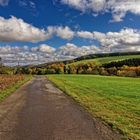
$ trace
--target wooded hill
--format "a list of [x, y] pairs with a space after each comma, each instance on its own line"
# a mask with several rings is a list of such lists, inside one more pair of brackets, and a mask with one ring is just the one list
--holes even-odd
[[[129, 53], [115, 53], [95, 54], [83, 56], [72, 60], [69, 60], [54, 62], [38, 65], [32, 65], [17, 67], [12, 68], [12, 72], [15, 74], [33, 74], [37, 75], [52, 74], [97, 74], [110, 76], [109, 75], [123, 76], [127, 76], [136, 77], [140, 76], [140, 52], [131, 52]], [[2, 72], [3, 73], [4, 71], [4, 66]]]

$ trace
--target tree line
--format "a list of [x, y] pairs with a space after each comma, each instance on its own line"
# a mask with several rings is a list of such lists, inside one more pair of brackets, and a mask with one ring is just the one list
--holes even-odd
[[55, 74], [87, 74], [104, 75], [108, 76], [112, 75], [119, 76], [138, 77], [140, 76], [140, 58], [137, 58], [133, 59], [129, 59], [120, 61], [112, 62], [98, 66], [95, 62], [82, 63], [78, 64], [66, 64], [62, 62], [52, 63], [47, 64], [49, 65], [30, 66], [16, 67], [12, 68], [3, 66], [0, 66], [0, 74], [29, 74], [36, 75]]
[[129, 60], [124, 60], [116, 62], [113, 62], [101, 65], [101, 66], [96, 65], [94, 62], [90, 62], [85, 64], [79, 63], [81, 64], [74, 64], [66, 65], [63, 63], [49, 64], [48, 66], [41, 68], [43, 67], [20, 67], [15, 70], [15, 74], [34, 74], [38, 75], [53, 74], [87, 74], [104, 75], [109, 76], [113, 75], [120, 76], [137, 77], [140, 76], [140, 59], [127, 59]]
[[103, 67], [107, 68], [114, 67], [122, 67], [123, 65], [132, 66], [140, 66], [140, 58], [136, 58], [132, 59], [128, 59], [120, 61], [112, 62], [105, 64], [103, 64]]

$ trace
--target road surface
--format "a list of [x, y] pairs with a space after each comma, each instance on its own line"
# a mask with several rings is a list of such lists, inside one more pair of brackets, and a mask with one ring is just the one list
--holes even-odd
[[40, 77], [36, 77], [31, 81], [26, 84], [5, 100], [4, 102], [0, 103], [0, 140], [119, 140], [120, 138], [119, 134], [115, 133], [109, 128], [90, 116], [87, 112], [70, 98], [54, 86], [46, 78]]

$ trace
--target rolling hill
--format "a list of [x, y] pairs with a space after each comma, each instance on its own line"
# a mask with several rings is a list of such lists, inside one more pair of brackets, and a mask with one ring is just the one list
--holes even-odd
[[77, 61], [66, 65], [76, 65], [80, 64], [93, 63], [97, 65], [101, 65], [107, 63], [113, 62], [116, 61], [114, 62], [128, 59], [139, 58], [140, 58], [140, 55], [128, 55], [124, 56], [113, 56], [105, 57], [90, 59]]
[[65, 65], [72, 65], [72, 64], [76, 65], [81, 64], [85, 64], [90, 62], [91, 63], [97, 63], [95, 64], [100, 65], [105, 63], [109, 63], [115, 61], [119, 61], [127, 59], [140, 58], [140, 52], [124, 52], [120, 53], [108, 53], [96, 54], [92, 54], [84, 56], [83, 56], [70, 60], [59, 61], [46, 63], [45, 64], [33, 65], [27, 66], [25, 67], [30, 67], [45, 68], [49, 66], [50, 65], [54, 64], [58, 64], [63, 63]]

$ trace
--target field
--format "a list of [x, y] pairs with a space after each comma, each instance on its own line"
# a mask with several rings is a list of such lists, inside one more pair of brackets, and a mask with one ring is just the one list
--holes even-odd
[[1, 101], [6, 97], [13, 92], [18, 88], [21, 86], [19, 85], [21, 85], [30, 79], [30, 76], [16, 75], [0, 75], [0, 101]]
[[140, 55], [130, 55], [126, 56], [114, 56], [110, 57], [112, 56], [108, 57], [98, 58], [93, 59], [83, 60], [68, 64], [68, 65], [72, 65], [72, 64], [76, 65], [80, 64], [93, 63], [97, 65], [100, 65], [105, 63], [109, 63], [115, 61], [119, 61], [127, 59], [140, 58]]
[[140, 139], [140, 85], [140, 79], [136, 78], [131, 78], [113, 77], [86, 75], [51, 75], [47, 77], [54, 83], [62, 90], [72, 97], [83, 106], [94, 116], [101, 119], [102, 120], [106, 123], [110, 125], [113, 129], [117, 129], [127, 137], [131, 139], [135, 139], [136, 140]]

